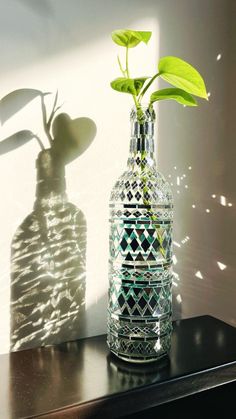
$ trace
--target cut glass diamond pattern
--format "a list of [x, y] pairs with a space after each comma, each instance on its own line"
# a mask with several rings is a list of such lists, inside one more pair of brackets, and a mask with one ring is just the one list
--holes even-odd
[[146, 302], [143, 296], [142, 296], [139, 301], [139, 305], [141, 309], [144, 309], [146, 305]]
[[147, 192], [145, 192], [144, 195], [145, 200], [149, 200], [150, 198], [150, 194]]
[[145, 252], [147, 251], [147, 250], [150, 246], [150, 244], [146, 238], [145, 238], [141, 244], [142, 247]]
[[133, 251], [136, 251], [139, 246], [139, 244], [137, 240], [135, 239], [133, 239], [130, 245], [132, 247]]
[[127, 242], [125, 238], [123, 238], [120, 244], [120, 245], [124, 252], [124, 250], [125, 250], [127, 246]]
[[133, 194], [129, 191], [127, 195], [127, 197], [129, 201], [133, 198]]
[[134, 307], [135, 303], [135, 301], [131, 295], [127, 301], [128, 306], [132, 309]]
[[125, 195], [123, 191], [122, 191], [120, 195], [121, 200], [123, 201], [125, 199]]
[[124, 216], [128, 218], [131, 214], [130, 212], [126, 210], [124, 213]]
[[[167, 353], [170, 347], [171, 328], [171, 294], [172, 272], [172, 230], [173, 208], [172, 195], [168, 184], [158, 172], [153, 161], [153, 127], [142, 141], [137, 137], [132, 138], [131, 152], [128, 162], [128, 168], [116, 183], [111, 194], [110, 227], [109, 295], [108, 314], [108, 343], [112, 352], [121, 357], [130, 361], [149, 362]], [[139, 150], [133, 151], [134, 144], [139, 144], [139, 148], [144, 143], [148, 146], [145, 151], [146, 159]], [[152, 115], [149, 110], [145, 117]]]

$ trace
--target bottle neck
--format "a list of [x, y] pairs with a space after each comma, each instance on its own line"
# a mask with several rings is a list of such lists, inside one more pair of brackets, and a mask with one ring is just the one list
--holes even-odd
[[131, 134], [129, 155], [128, 162], [128, 167], [134, 170], [143, 170], [154, 167], [156, 164], [155, 153], [154, 136], [155, 113], [153, 108], [142, 107], [141, 110], [141, 115], [137, 115], [136, 109], [132, 109], [130, 117], [131, 125]]
[[65, 173], [65, 169], [64, 165], [57, 156], [52, 153], [51, 149], [46, 149], [39, 153], [38, 159], [36, 161], [37, 175], [36, 198], [34, 208], [39, 207], [51, 208], [62, 204], [67, 201], [66, 188]]

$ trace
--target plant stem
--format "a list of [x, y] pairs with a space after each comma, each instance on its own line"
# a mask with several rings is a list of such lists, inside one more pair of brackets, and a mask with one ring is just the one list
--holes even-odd
[[54, 116], [57, 103], [58, 97], [58, 89], [55, 95], [53, 106], [51, 113], [48, 120], [47, 125], [48, 131], [50, 131], [50, 128], [53, 117]]
[[[126, 47], [126, 74], [127, 78], [130, 78], [129, 68], [128, 61], [128, 55], [129, 49], [130, 48]], [[139, 100], [138, 99], [136, 95], [132, 95], [137, 111], [140, 106]]]
[[119, 56], [120, 55], [117, 55], [117, 59], [118, 61], [119, 67], [124, 77], [126, 77], [126, 72], [123, 68], [121, 64], [121, 62]]
[[137, 99], [136, 95], [133, 95], [134, 102], [137, 109], [137, 111], [140, 106], [140, 104]]
[[140, 93], [138, 98], [139, 102], [143, 97], [146, 92], [153, 82], [161, 73], [159, 71], [158, 73], [154, 75], [148, 83]]
[[126, 47], [126, 74], [128, 79], [130, 77], [129, 74], [128, 59], [128, 53], [129, 49], [130, 48]]
[[[156, 215], [154, 213], [151, 203], [148, 199], [145, 199], [144, 194], [149, 192], [149, 189], [147, 185], [148, 183], [149, 177], [148, 173], [145, 170], [145, 166], [141, 164], [141, 168], [142, 172], [141, 176], [141, 180], [143, 184], [144, 185], [142, 189], [143, 195], [143, 204], [151, 208], [148, 209], [150, 216], [150, 217], [153, 223], [153, 226], [155, 229], [158, 241], [160, 246], [159, 250], [163, 257], [164, 258], [166, 257], [165, 252], [165, 250], [163, 246], [163, 239], [159, 233], [158, 226], [158, 219]], [[141, 160], [142, 160], [147, 157], [147, 152], [142, 150], [141, 155]]]

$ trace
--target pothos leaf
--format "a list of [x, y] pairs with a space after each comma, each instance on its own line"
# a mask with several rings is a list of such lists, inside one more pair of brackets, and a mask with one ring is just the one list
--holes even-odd
[[128, 93], [134, 95], [138, 95], [142, 88], [145, 82], [148, 78], [149, 77], [142, 77], [140, 78], [133, 78], [135, 79], [127, 78], [118, 78], [112, 81], [111, 83], [111, 87], [115, 90], [119, 92]]
[[165, 88], [167, 89], [162, 89], [152, 93], [150, 100], [151, 103], [161, 100], [169, 99], [174, 100], [181, 104], [188, 106], [197, 106], [197, 103], [193, 96], [181, 89], [175, 88]]
[[114, 42], [120, 46], [131, 48], [135, 47], [137, 45], [141, 42], [143, 42], [147, 44], [149, 40], [151, 37], [152, 32], [148, 31], [138, 31], [130, 30], [126, 29], [128, 30], [119, 30], [113, 31], [111, 35]]
[[188, 63], [178, 57], [168, 56], [160, 59], [158, 66], [160, 77], [176, 87], [184, 90], [189, 93], [206, 99], [208, 98], [204, 81], [202, 77], [197, 70]]

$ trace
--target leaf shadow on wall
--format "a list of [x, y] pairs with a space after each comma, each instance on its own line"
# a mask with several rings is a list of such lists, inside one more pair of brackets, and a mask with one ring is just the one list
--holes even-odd
[[[90, 145], [96, 134], [96, 125], [91, 119], [83, 117], [72, 120], [67, 114], [61, 113], [52, 121], [51, 147], [46, 149], [40, 139], [38, 139], [42, 146], [36, 161], [37, 174], [36, 195], [33, 210], [24, 220], [17, 229], [13, 237], [11, 245], [11, 303], [10, 307], [11, 323], [11, 351], [58, 343], [83, 337], [86, 329], [85, 311], [86, 271], [86, 247], [87, 235], [86, 218], [82, 211], [67, 200], [65, 174], [65, 166], [84, 152]], [[29, 130], [23, 130], [7, 138], [0, 143], [0, 155], [11, 151], [35, 137]], [[12, 92], [10, 98], [12, 104], [22, 91]], [[14, 115], [13, 106], [9, 116]]]

